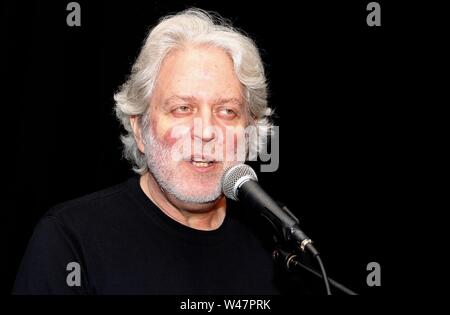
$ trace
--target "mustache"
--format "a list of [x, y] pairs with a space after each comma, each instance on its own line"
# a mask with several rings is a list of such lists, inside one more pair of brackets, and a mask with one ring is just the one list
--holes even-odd
[[228, 161], [232, 162], [237, 160], [244, 161], [246, 156], [246, 146], [244, 142], [242, 146], [238, 144], [230, 147], [225, 143], [221, 143], [217, 139], [207, 142], [206, 143], [199, 139], [193, 139], [189, 137], [181, 137], [172, 144], [166, 142], [155, 135], [154, 131], [151, 128], [144, 136], [146, 152], [151, 148], [153, 156], [155, 154], [162, 155], [177, 162], [182, 161], [211, 162], [223, 162]]

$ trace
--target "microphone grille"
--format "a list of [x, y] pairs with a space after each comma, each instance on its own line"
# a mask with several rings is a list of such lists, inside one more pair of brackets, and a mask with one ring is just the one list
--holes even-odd
[[251, 180], [258, 181], [257, 176], [254, 170], [249, 166], [245, 164], [239, 164], [231, 167], [226, 170], [223, 175], [221, 183], [223, 192], [226, 197], [236, 201], [238, 200], [237, 192], [241, 184], [247, 181], [247, 180]]

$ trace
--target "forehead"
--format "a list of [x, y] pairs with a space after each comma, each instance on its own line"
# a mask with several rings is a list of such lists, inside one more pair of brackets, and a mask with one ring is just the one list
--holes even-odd
[[202, 100], [233, 99], [242, 100], [242, 86], [234, 70], [234, 65], [232, 60], [226, 52], [219, 48], [203, 46], [197, 46], [172, 51], [164, 60], [161, 66], [154, 92], [165, 100], [170, 98], [174, 95], [189, 95], [197, 99]]

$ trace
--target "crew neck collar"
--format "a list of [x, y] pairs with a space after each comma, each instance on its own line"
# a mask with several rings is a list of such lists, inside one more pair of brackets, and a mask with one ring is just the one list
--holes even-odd
[[182, 224], [171, 218], [155, 205], [142, 189], [140, 185], [140, 176], [134, 176], [128, 181], [128, 185], [133, 193], [134, 196], [150, 218], [158, 222], [161, 227], [166, 231], [188, 242], [193, 242], [196, 244], [200, 243], [207, 244], [212, 244], [220, 242], [224, 239], [224, 236], [229, 224], [230, 219], [228, 213], [225, 214], [225, 217], [222, 223], [217, 229], [208, 231], [195, 229]]

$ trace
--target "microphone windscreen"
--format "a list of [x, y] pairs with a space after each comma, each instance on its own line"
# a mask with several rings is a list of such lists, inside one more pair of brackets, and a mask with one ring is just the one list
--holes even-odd
[[254, 170], [249, 166], [245, 164], [238, 164], [229, 168], [225, 171], [221, 181], [222, 191], [226, 197], [233, 200], [238, 201], [238, 190], [241, 185], [245, 182], [249, 180], [258, 181], [257, 176]]

